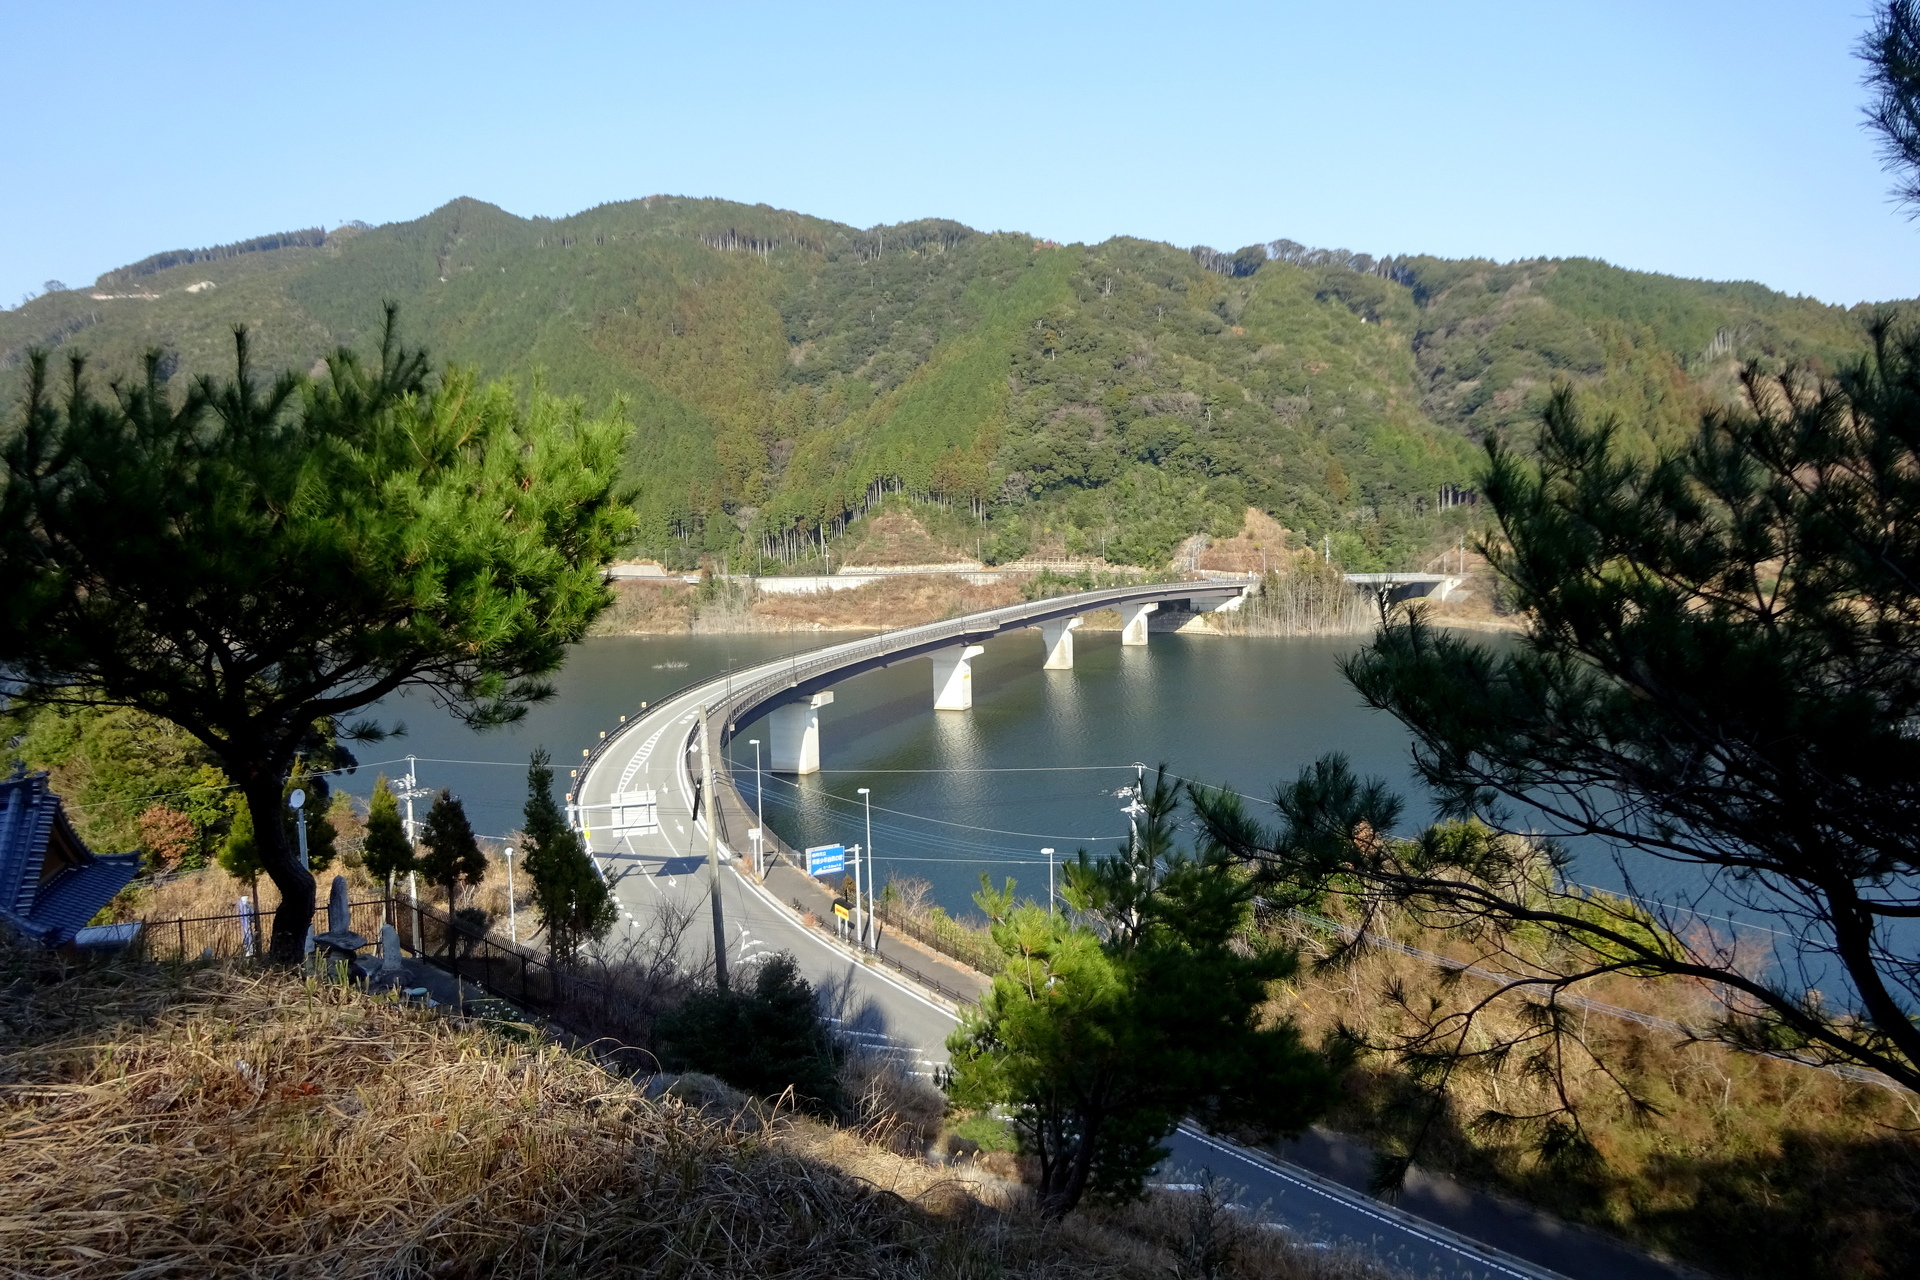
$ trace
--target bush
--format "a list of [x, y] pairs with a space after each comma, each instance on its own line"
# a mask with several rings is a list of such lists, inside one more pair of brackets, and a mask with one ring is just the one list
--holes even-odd
[[799, 974], [794, 958], [784, 952], [760, 964], [751, 992], [710, 987], [697, 991], [656, 1023], [662, 1062], [671, 1069], [712, 1074], [749, 1093], [768, 1098], [791, 1089], [807, 1109], [832, 1115], [847, 1104], [838, 1076], [838, 1057], [811, 985]]

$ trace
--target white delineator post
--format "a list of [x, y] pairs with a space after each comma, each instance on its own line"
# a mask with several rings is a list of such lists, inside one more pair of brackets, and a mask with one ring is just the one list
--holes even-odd
[[833, 691], [827, 690], [777, 708], [768, 716], [770, 740], [770, 771], [794, 774], [812, 774], [820, 770], [819, 709], [834, 702]]
[[961, 645], [933, 652], [930, 656], [933, 664], [934, 703], [935, 710], [966, 710], [972, 707], [971, 659], [985, 652], [984, 647], [976, 645]]
[[1082, 618], [1076, 617], [1040, 623], [1036, 628], [1042, 635], [1045, 654], [1043, 669], [1052, 670], [1072, 670], [1074, 663], [1074, 645], [1072, 632], [1082, 626]]
[[1148, 616], [1159, 608], [1157, 601], [1123, 607], [1123, 622], [1121, 644], [1125, 646], [1144, 646], [1148, 644]]

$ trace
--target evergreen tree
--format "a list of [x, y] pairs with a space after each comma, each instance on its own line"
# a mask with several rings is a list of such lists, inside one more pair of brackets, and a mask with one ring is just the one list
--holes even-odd
[[596, 870], [578, 834], [569, 827], [553, 797], [550, 758], [544, 747], [533, 752], [528, 775], [528, 796], [523, 817], [524, 849], [523, 867], [532, 884], [534, 905], [547, 930], [549, 952], [558, 962], [572, 963], [583, 945], [603, 938], [617, 920], [617, 908], [610, 890]]
[[362, 857], [367, 872], [385, 885], [388, 896], [393, 895], [395, 878], [417, 869], [416, 855], [406, 837], [397, 802], [385, 776], [377, 777], [370, 801]]
[[486, 857], [478, 846], [461, 802], [448, 791], [442, 790], [436, 797], [427, 817], [422, 836], [423, 853], [418, 860], [419, 871], [432, 883], [443, 885], [447, 889], [449, 920], [454, 917], [458, 887], [462, 881], [471, 886], [480, 883], [486, 872]]
[[229, 830], [217, 855], [218, 864], [231, 876], [248, 884], [249, 895], [257, 909], [258, 901], [257, 880], [261, 870], [258, 845], [255, 835], [251, 809], [243, 803], [230, 804]]
[[[618, 415], [591, 422], [577, 405], [536, 391], [526, 403], [506, 384], [483, 388], [459, 369], [433, 376], [425, 354], [400, 347], [390, 307], [377, 366], [338, 350], [320, 380], [287, 373], [265, 389], [255, 383], [245, 331], [236, 333], [236, 372], [230, 380], [197, 379], [177, 397], [169, 391], [161, 352], [150, 353], [143, 378], [117, 383], [109, 399], [94, 395], [78, 357], [58, 390], [43, 352], [31, 356], [17, 424], [0, 443], [0, 664], [25, 702], [133, 707], [172, 721], [199, 739], [247, 798], [261, 865], [281, 891], [270, 952], [282, 964], [298, 961], [315, 902], [314, 878], [300, 866], [280, 817], [285, 780], [319, 720], [334, 723], [407, 687], [426, 687], [475, 727], [508, 722], [552, 691], [544, 681], [610, 598], [601, 571], [634, 518], [612, 491], [628, 426]], [[378, 724], [360, 722], [354, 736], [379, 737]]]
[[997, 893], [984, 882], [976, 901], [987, 914], [1005, 962], [991, 990], [948, 1041], [954, 1069], [948, 1092], [963, 1107], [1006, 1107], [1023, 1149], [1038, 1160], [1040, 1206], [1050, 1217], [1066, 1213], [1089, 1194], [1106, 1201], [1137, 1196], [1149, 1171], [1166, 1155], [1162, 1141], [1188, 1116], [1268, 1132], [1298, 1131], [1331, 1105], [1333, 1073], [1327, 1061], [1304, 1045], [1291, 1023], [1260, 1024], [1269, 985], [1295, 972], [1295, 955], [1265, 943], [1249, 928], [1254, 881], [1217, 848], [1196, 857], [1176, 849], [1172, 836], [1178, 792], [1163, 775], [1142, 798], [1146, 811], [1135, 838], [1118, 857], [1091, 862], [1084, 851], [1067, 869], [1066, 900], [1098, 929], [1032, 903], [1014, 906], [1012, 881]]
[[710, 1073], [749, 1093], [763, 1097], [778, 1096], [790, 1086], [809, 1109], [830, 1113], [846, 1104], [838, 1076], [838, 1056], [811, 985], [800, 974], [793, 956], [782, 952], [760, 963], [751, 992], [711, 986], [701, 989], [658, 1021], [657, 1032], [666, 1064], [672, 1069]]
[[[1416, 766], [1446, 813], [1519, 838], [1460, 840], [1438, 827], [1411, 841], [1384, 838], [1400, 806], [1378, 781], [1362, 787], [1338, 757], [1320, 762], [1279, 795], [1283, 824], [1265, 830], [1224, 794], [1201, 804], [1210, 833], [1301, 893], [1339, 892], [1364, 913], [1390, 905], [1485, 935], [1523, 929], [1558, 943], [1517, 986], [1545, 996], [1623, 971], [1706, 985], [1726, 1006], [1711, 1034], [1734, 1044], [1877, 1072], [1920, 1089], [1920, 969], [1909, 940], [1920, 906], [1920, 576], [1920, 332], [1875, 326], [1876, 353], [1823, 387], [1806, 378], [1748, 376], [1745, 409], [1709, 413], [1692, 443], [1646, 460], [1620, 447], [1615, 422], [1589, 420], [1563, 390], [1545, 413], [1536, 461], [1492, 443], [1483, 483], [1504, 537], [1484, 548], [1530, 620], [1526, 643], [1495, 651], [1412, 618], [1384, 628], [1344, 669], [1366, 703], [1396, 715], [1414, 735]], [[1539, 830], [1582, 837], [1610, 854], [1627, 897], [1589, 894], [1561, 880], [1565, 858], [1536, 838]], [[1760, 967], [1707, 923], [1730, 906], [1780, 925], [1772, 966]]]

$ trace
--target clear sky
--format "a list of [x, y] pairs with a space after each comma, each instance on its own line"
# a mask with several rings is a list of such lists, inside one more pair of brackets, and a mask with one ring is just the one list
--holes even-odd
[[1868, 0], [1458, 3], [878, 4], [279, 3], [11, 3], [0, 10], [0, 98], [8, 128], [0, 159], [0, 302], [10, 306], [51, 278], [77, 285], [144, 255], [309, 225], [410, 220], [461, 194], [522, 214], [563, 215], [604, 202], [666, 192], [763, 202], [864, 226], [930, 215], [1075, 242], [1126, 234], [1226, 249], [1279, 237], [1360, 251], [1502, 258], [1589, 255], [1630, 267], [1712, 279], [1747, 279], [1841, 303], [1920, 295], [1920, 227], [1894, 207], [1859, 113], [1865, 98], [1852, 49], [1868, 23]]

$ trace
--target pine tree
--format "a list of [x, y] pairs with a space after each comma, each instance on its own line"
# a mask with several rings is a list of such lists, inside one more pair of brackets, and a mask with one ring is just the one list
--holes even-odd
[[232, 803], [228, 832], [217, 856], [218, 864], [233, 878], [247, 882], [251, 900], [258, 906], [257, 880], [261, 869], [251, 810], [243, 803]]
[[377, 777], [370, 801], [362, 859], [367, 872], [385, 884], [388, 896], [392, 896], [396, 877], [418, 869], [416, 855], [406, 838], [397, 802], [385, 776]]
[[425, 851], [418, 860], [419, 870], [432, 882], [447, 888], [449, 921], [454, 917], [458, 887], [462, 880], [470, 886], [480, 883], [486, 872], [486, 857], [478, 846], [461, 802], [448, 791], [443, 790], [437, 796], [429, 812], [422, 837]]
[[532, 883], [535, 908], [547, 929], [549, 954], [562, 963], [574, 962], [583, 944], [603, 938], [617, 920], [617, 910], [609, 888], [597, 872], [578, 835], [566, 823], [552, 795], [552, 772], [547, 751], [541, 747], [532, 754], [528, 776], [528, 796], [523, 819], [525, 850], [524, 868]]
[[[432, 367], [423, 353], [401, 346], [391, 308], [377, 362], [336, 350], [322, 378], [288, 372], [264, 385], [251, 367], [246, 333], [237, 333], [234, 376], [170, 389], [160, 351], [106, 396], [94, 394], [79, 358], [56, 380], [44, 351], [30, 355], [15, 420], [0, 432], [0, 659], [19, 702], [131, 707], [171, 720], [198, 737], [247, 800], [260, 867], [281, 891], [270, 953], [279, 964], [298, 962], [317, 896], [282, 823], [283, 787], [297, 755], [310, 750], [316, 720], [330, 725], [407, 687], [427, 688], [472, 725], [507, 723], [553, 691], [546, 681], [610, 598], [602, 571], [634, 517], [612, 491], [629, 427], [619, 414], [590, 420], [579, 404]], [[362, 739], [381, 735], [377, 723], [352, 726]]]
[[1141, 798], [1146, 811], [1137, 836], [1118, 857], [1068, 864], [1066, 900], [1095, 928], [1029, 902], [1015, 907], [1013, 882], [997, 893], [985, 882], [975, 900], [988, 916], [1004, 963], [989, 993], [948, 1040], [953, 1065], [947, 1091], [963, 1107], [1005, 1107], [1024, 1152], [1037, 1158], [1039, 1206], [1049, 1217], [1067, 1213], [1085, 1197], [1131, 1199], [1165, 1154], [1164, 1139], [1187, 1117], [1270, 1133], [1298, 1131], [1332, 1103], [1334, 1072], [1286, 1020], [1262, 1025], [1269, 984], [1293, 976], [1297, 956], [1264, 940], [1250, 928], [1255, 880], [1218, 846], [1194, 856], [1174, 847], [1174, 821], [1178, 792], [1164, 773]]

